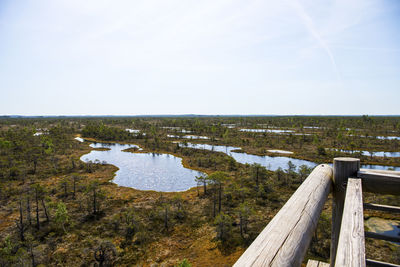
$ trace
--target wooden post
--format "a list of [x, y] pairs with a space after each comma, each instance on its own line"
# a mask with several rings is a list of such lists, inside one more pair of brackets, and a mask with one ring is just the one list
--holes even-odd
[[357, 173], [360, 168], [360, 160], [355, 158], [339, 157], [341, 158], [334, 158], [333, 165], [333, 192], [332, 215], [332, 226], [331, 239], [330, 262], [330, 266], [335, 266], [335, 262], [339, 237], [340, 229], [342, 218], [344, 203], [347, 181], [350, 176], [357, 177]]

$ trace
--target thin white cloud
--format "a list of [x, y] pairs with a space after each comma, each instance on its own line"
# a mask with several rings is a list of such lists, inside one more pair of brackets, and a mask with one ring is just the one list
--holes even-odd
[[[120, 0], [38, 0], [25, 3], [21, 1], [9, 1], [11, 7], [0, 14], [0, 37], [0, 77], [2, 81], [0, 111], [16, 113], [24, 109], [28, 112], [40, 106], [42, 113], [152, 114], [162, 113], [342, 113], [335, 105], [328, 106], [322, 99], [335, 99], [332, 90], [346, 90], [355, 98], [359, 98], [360, 90], [372, 92], [378, 88], [383, 91], [380, 95], [398, 94], [398, 75], [400, 68], [398, 48], [397, 19], [390, 0], [330, 0], [326, 1], [300, 0], [202, 0], [150, 0], [142, 1]], [[388, 114], [399, 108], [392, 97], [393, 104], [378, 107]], [[374, 105], [369, 102], [364, 111], [358, 109], [353, 112], [371, 113]], [[313, 105], [304, 105], [307, 101], [324, 103], [314, 109]], [[110, 92], [119, 97], [118, 101], [110, 101]], [[89, 106], [86, 99], [92, 99]], [[77, 104], [77, 98], [83, 100]]]
[[298, 0], [289, 0], [290, 5], [293, 7], [301, 21], [306, 28], [309, 33], [325, 51], [327, 54], [329, 58], [332, 65], [333, 69], [336, 74], [338, 81], [341, 81], [341, 78], [335, 58], [330, 48], [325, 41], [321, 36], [317, 30], [312, 19], [308, 14], [301, 4]]

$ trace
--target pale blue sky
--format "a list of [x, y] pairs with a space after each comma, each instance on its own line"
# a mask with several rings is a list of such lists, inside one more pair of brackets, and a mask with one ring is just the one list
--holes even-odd
[[141, 0], [109, 1], [97, 0], [0, 0], [0, 114], [41, 115], [91, 115], [185, 114], [400, 114], [400, 0], [342, 0], [338, 1], [264, 0]]

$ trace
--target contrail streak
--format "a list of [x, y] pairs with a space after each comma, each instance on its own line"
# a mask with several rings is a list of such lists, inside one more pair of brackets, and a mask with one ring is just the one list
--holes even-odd
[[294, 1], [290, 1], [290, 2], [296, 11], [296, 12], [305, 26], [308, 31], [317, 41], [321, 47], [325, 50], [329, 57], [334, 70], [336, 74], [339, 81], [341, 81], [341, 77], [333, 54], [329, 47], [319, 34], [315, 27], [312, 19], [311, 18], [304, 9], [303, 7], [298, 0], [292, 0]]

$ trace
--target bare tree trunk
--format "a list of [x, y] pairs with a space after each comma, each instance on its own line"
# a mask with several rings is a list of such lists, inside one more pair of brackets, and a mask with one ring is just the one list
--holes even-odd
[[74, 175], [73, 180], [73, 198], [75, 201], [76, 197], [76, 179], [77, 179]]
[[67, 183], [65, 180], [63, 184], [64, 190], [64, 197], [67, 198]]
[[22, 201], [22, 197], [20, 200], [20, 205], [19, 209], [20, 215], [19, 222], [17, 221], [16, 223], [17, 227], [19, 230], [20, 237], [21, 241], [25, 241], [24, 233], [25, 229], [25, 226], [23, 222], [23, 214]]
[[246, 233], [247, 235], [248, 229], [248, 218], [247, 215], [244, 219], [243, 217], [243, 229], [244, 233]]
[[93, 213], [95, 214], [97, 213], [96, 204], [96, 190], [97, 189], [93, 188]]
[[165, 218], [164, 225], [167, 230], [168, 230], [168, 208], [166, 205], [165, 210]]
[[73, 169], [75, 169], [76, 165], [75, 167], [75, 162], [73, 158], [71, 158], [72, 168]]
[[36, 209], [36, 226], [39, 231], [40, 228], [39, 212], [39, 207], [38, 192], [37, 188], [35, 188], [35, 193]]
[[222, 184], [220, 181], [219, 186], [219, 195], [218, 199], [219, 197], [218, 201], [219, 200], [218, 206], [218, 210], [219, 214], [221, 212], [222, 200]]
[[46, 218], [46, 221], [49, 222], [50, 221], [48, 212], [47, 211], [47, 210], [44, 199], [42, 198], [41, 200], [43, 209], [44, 209], [45, 214]]
[[259, 183], [259, 169], [260, 168], [256, 167], [256, 185], [258, 189]]
[[243, 231], [243, 221], [242, 214], [239, 215], [240, 219], [240, 233], [242, 238], [244, 238]]
[[29, 226], [31, 226], [32, 222], [31, 224], [31, 213], [30, 198], [30, 189], [28, 189], [27, 194], [27, 218]]
[[29, 246], [31, 261], [33, 267], [37, 266], [36, 265], [35, 259], [33, 251], [33, 246], [31, 243]]
[[34, 158], [33, 163], [34, 167], [33, 168], [33, 174], [36, 174], [37, 166], [37, 158]]
[[214, 186], [213, 199], [213, 217], [217, 216], [216, 215], [216, 190], [214, 189], [216, 189]]

